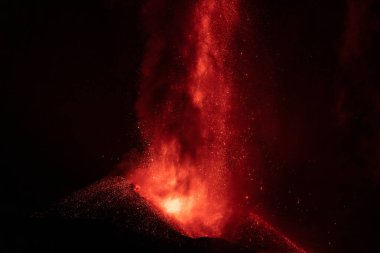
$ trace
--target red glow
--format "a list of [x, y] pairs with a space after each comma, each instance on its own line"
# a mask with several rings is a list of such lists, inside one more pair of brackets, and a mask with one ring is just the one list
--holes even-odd
[[247, 222], [252, 223], [255, 227], [260, 226], [267, 232], [265, 233], [270, 233], [274, 234], [276, 238], [280, 238], [278, 243], [283, 244], [285, 249], [287, 247], [289, 252], [306, 253], [306, 251], [301, 248], [284, 235], [279, 231], [273, 227], [259, 216], [251, 212], [248, 215]]
[[[251, 217], [237, 218], [236, 213], [245, 213], [240, 200], [236, 200], [236, 195], [232, 186], [232, 176], [236, 161], [244, 160], [245, 154], [233, 148], [239, 146], [240, 151], [244, 148], [242, 143], [237, 143], [238, 128], [233, 128], [232, 116], [239, 108], [239, 101], [236, 101], [238, 91], [234, 82], [232, 59], [236, 58], [236, 50], [232, 50], [234, 33], [239, 23], [239, 0], [206, 0], [190, 1], [183, 11], [173, 15], [169, 24], [162, 20], [161, 12], [166, 6], [165, 0], [151, 0], [144, 10], [144, 14], [150, 34], [148, 41], [147, 50], [142, 67], [142, 79], [137, 109], [139, 120], [139, 128], [147, 144], [141, 163], [128, 174], [128, 179], [134, 183], [140, 194], [154, 205], [185, 234], [192, 237], [226, 237], [238, 241], [234, 236], [229, 236], [224, 229], [232, 224], [231, 219], [240, 219], [237, 223], [251, 222]], [[295, 252], [304, 252], [266, 223], [261, 222], [261, 227], [280, 237]], [[244, 193], [240, 198], [246, 202], [251, 197]], [[237, 182], [244, 181], [234, 179], [235, 187]]]
[[[147, 100], [153, 97], [141, 97], [138, 103], [138, 110], [141, 121], [141, 129], [148, 143], [148, 147], [146, 151], [146, 159], [143, 164], [129, 176], [130, 180], [139, 186], [141, 194], [176, 221], [187, 235], [196, 237], [201, 236], [220, 236], [224, 225], [230, 214], [228, 188], [226, 161], [227, 146], [230, 141], [231, 131], [227, 123], [230, 110], [230, 95], [232, 88], [232, 81], [231, 72], [226, 63], [228, 59], [230, 38], [238, 22], [238, 1], [222, 0], [199, 1], [193, 6], [193, 10], [188, 17], [183, 17], [188, 29], [181, 39], [183, 43], [178, 50], [176, 56], [185, 67], [186, 73], [173, 80], [166, 80], [166, 100], [159, 103], [160, 111], [155, 115], [151, 115], [147, 108]], [[150, 75], [153, 68], [157, 67], [152, 56], [160, 53], [156, 51], [147, 54], [143, 69], [146, 75]], [[146, 76], [141, 88], [146, 92], [147, 86], [152, 85], [150, 80], [151, 76]]]

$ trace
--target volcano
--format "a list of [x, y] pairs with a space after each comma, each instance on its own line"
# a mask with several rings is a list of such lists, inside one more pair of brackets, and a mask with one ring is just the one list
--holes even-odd
[[41, 252], [46, 252], [109, 251], [114, 250], [131, 252], [229, 252], [304, 252], [256, 216], [248, 215], [246, 221], [234, 228], [231, 232], [235, 237], [231, 240], [204, 237], [192, 238], [184, 235], [174, 223], [155, 208], [135, 191], [135, 186], [123, 177], [112, 177], [104, 179], [77, 192], [46, 210], [36, 213], [17, 230], [16, 242], [10, 242], [9, 246], [11, 251], [30, 250]]
[[[244, 114], [244, 95], [239, 88], [245, 85], [238, 70], [242, 63], [237, 56], [245, 54], [238, 45], [238, 30], [242, 20], [240, 0], [200, 0], [175, 3], [165, 0], [150, 0], [141, 10], [147, 34], [145, 55], [141, 67], [141, 77], [136, 107], [136, 113], [141, 140], [141, 150], [135, 161], [124, 160], [119, 167], [124, 177], [106, 179], [78, 192], [45, 212], [35, 215], [26, 237], [37, 251], [63, 252], [76, 250], [123, 249], [137, 252], [158, 250], [164, 252], [305, 252], [254, 213], [245, 200], [251, 198], [244, 174], [248, 166], [252, 171], [254, 166], [246, 161], [250, 153], [246, 150], [247, 141], [245, 133], [250, 132], [237, 115]], [[173, 10], [168, 19], [162, 16], [170, 6]], [[128, 167], [123, 164], [134, 164]]]

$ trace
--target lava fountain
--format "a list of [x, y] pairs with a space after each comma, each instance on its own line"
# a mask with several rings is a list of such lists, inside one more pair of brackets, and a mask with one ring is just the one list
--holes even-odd
[[232, 112], [231, 97], [233, 90], [233, 79], [231, 67], [228, 63], [231, 56], [230, 44], [235, 29], [239, 21], [238, 9], [239, 5], [237, 0], [209, 0], [187, 1], [183, 10], [172, 15], [172, 27], [162, 28], [169, 24], [163, 24], [154, 16], [160, 15], [160, 10], [168, 5], [167, 1], [154, 0], [148, 3], [143, 10], [143, 16], [148, 18], [147, 26], [149, 34], [147, 50], [142, 67], [142, 79], [137, 107], [139, 127], [146, 144], [142, 163], [127, 176], [137, 186], [141, 194], [176, 223], [185, 234], [194, 237], [206, 236], [219, 237], [231, 213], [229, 189], [230, 185], [227, 164], [227, 150], [234, 133], [229, 126], [229, 116]]
[[145, 149], [138, 165], [128, 172], [127, 178], [136, 185], [136, 190], [165, 216], [169, 222], [184, 234], [191, 237], [222, 237], [257, 250], [257, 245], [279, 245], [288, 252], [305, 252], [247, 208], [243, 208], [236, 197], [243, 186], [237, 184], [245, 180], [233, 178], [233, 175], [240, 175], [237, 170], [243, 170], [240, 165], [246, 155], [243, 143], [239, 142], [241, 134], [236, 121], [236, 115], [241, 115], [242, 105], [238, 102], [239, 95], [234, 68], [237, 50], [234, 39], [239, 23], [239, 0], [199, 0], [193, 1], [151, 0], [144, 6], [142, 15], [147, 32], [147, 40], [146, 53], [142, 64], [139, 97], [136, 105], [139, 129], [145, 142]]

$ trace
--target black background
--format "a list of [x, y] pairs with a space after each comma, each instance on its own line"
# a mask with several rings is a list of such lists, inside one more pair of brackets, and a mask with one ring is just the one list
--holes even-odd
[[[363, 1], [361, 6], [367, 6], [359, 24], [360, 36], [351, 36], [354, 30], [347, 21], [355, 15], [349, 11], [348, 3], [357, 1], [298, 0], [290, 1], [242, 1], [247, 13], [255, 16], [256, 40], [269, 58], [266, 78], [277, 85], [270, 90], [275, 93], [277, 113], [276, 138], [263, 143], [263, 167], [257, 176], [264, 189], [255, 194], [258, 208], [272, 224], [302, 246], [316, 252], [373, 252], [380, 249], [376, 241], [378, 236], [376, 222], [379, 211], [380, 173], [380, 156], [379, 147], [380, 135], [379, 52], [378, 48], [380, 24], [379, 17], [380, 5], [374, 1]], [[1, 2], [1, 58], [5, 62], [1, 82], [2, 110], [1, 221], [10, 224], [111, 173], [127, 152], [141, 145], [134, 111], [140, 75], [139, 69], [144, 52], [145, 35], [142, 31], [139, 12], [143, 3], [139, 1], [118, 0], [74, 1], [24, 1], [16, 0]], [[348, 60], [341, 55], [349, 55]]]

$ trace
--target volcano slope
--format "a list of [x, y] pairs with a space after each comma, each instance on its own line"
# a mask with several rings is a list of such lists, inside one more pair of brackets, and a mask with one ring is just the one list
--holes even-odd
[[23, 251], [50, 252], [108, 252], [112, 251], [137, 252], [242, 252], [304, 252], [285, 238], [280, 235], [257, 217], [250, 215], [245, 222], [234, 228], [232, 241], [218, 238], [191, 238], [184, 235], [178, 227], [160, 213], [143, 198], [139, 194], [135, 189], [134, 185], [122, 177], [110, 177], [93, 184], [84, 189], [77, 192], [46, 210], [36, 213], [31, 217], [23, 221], [14, 228], [15, 233], [9, 233], [3, 246], [8, 252]]

